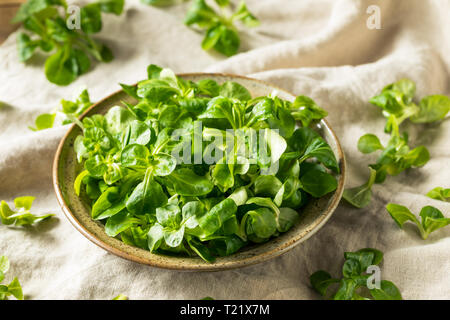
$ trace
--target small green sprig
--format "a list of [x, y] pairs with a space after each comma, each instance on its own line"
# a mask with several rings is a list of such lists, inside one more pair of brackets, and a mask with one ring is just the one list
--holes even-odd
[[129, 297], [123, 294], [119, 294], [119, 295], [113, 298], [112, 300], [130, 300], [127, 298]]
[[371, 103], [379, 107], [383, 110], [383, 115], [388, 119], [385, 128], [385, 132], [394, 135], [399, 135], [399, 127], [401, 123], [408, 119], [414, 123], [430, 123], [444, 119], [447, 114], [450, 110], [450, 100], [447, 96], [441, 95], [431, 95], [423, 98], [418, 105], [414, 103], [414, 99], [416, 88], [415, 83], [408, 79], [402, 79], [385, 87], [380, 94], [370, 99]]
[[413, 101], [416, 87], [414, 82], [405, 78], [385, 87], [380, 94], [370, 99], [371, 103], [379, 107], [383, 110], [383, 115], [388, 119], [384, 131], [392, 136], [384, 147], [379, 138], [373, 134], [366, 134], [359, 139], [358, 144], [358, 148], [361, 153], [368, 154], [380, 150], [381, 153], [376, 162], [369, 165], [371, 172], [368, 182], [358, 187], [345, 190], [343, 197], [351, 204], [359, 209], [369, 204], [372, 196], [371, 188], [374, 183], [383, 183], [388, 175], [394, 176], [399, 174], [405, 170], [414, 167], [422, 167], [429, 161], [430, 157], [428, 149], [424, 146], [419, 146], [412, 149], [408, 144], [408, 133], [400, 134], [399, 126], [407, 119], [414, 123], [428, 123], [443, 120], [450, 110], [450, 99], [442, 95], [432, 95], [423, 98], [417, 106]]
[[[19, 281], [16, 276], [9, 285], [0, 284], [0, 300], [7, 300], [9, 296], [13, 296], [19, 300], [24, 300], [22, 289]], [[6, 256], [0, 256], [0, 283], [5, 279], [5, 275], [8, 271], [10, 266], [10, 262]]]
[[30, 196], [26, 196], [22, 197], [14, 198], [14, 202], [16, 209], [14, 212], [5, 201], [1, 201], [0, 206], [0, 217], [2, 224], [7, 225], [24, 226], [31, 225], [37, 222], [39, 222], [54, 216], [54, 214], [47, 214], [38, 216], [31, 213], [30, 210], [33, 202], [35, 198]]
[[241, 1], [238, 7], [232, 12], [230, 0], [214, 0], [220, 9], [217, 11], [207, 4], [205, 0], [195, 0], [185, 16], [185, 24], [189, 26], [196, 26], [201, 29], [206, 31], [202, 44], [202, 49], [207, 50], [213, 49], [227, 56], [231, 56], [236, 54], [240, 46], [240, 39], [237, 27], [235, 26], [235, 22], [240, 21], [248, 27], [254, 27], [259, 25], [259, 21], [248, 9], [244, 1]]
[[357, 289], [367, 287], [371, 297], [376, 300], [402, 300], [401, 294], [398, 288], [391, 282], [386, 280], [381, 280], [379, 288], [368, 288], [368, 281], [370, 276], [367, 272], [368, 267], [380, 264], [383, 258], [383, 253], [378, 250], [370, 248], [366, 248], [353, 252], [344, 252], [345, 261], [342, 270], [342, 278], [332, 278], [328, 272], [321, 270], [314, 273], [310, 276], [310, 282], [314, 290], [325, 297], [329, 296], [327, 293], [329, 287], [334, 284], [339, 284], [338, 290], [331, 296], [332, 300], [372, 300], [364, 295]]
[[428, 192], [426, 195], [430, 198], [437, 200], [444, 201], [449, 201], [450, 199], [450, 188], [436, 187]]
[[64, 115], [64, 118], [62, 122], [63, 125], [68, 124], [73, 122], [77, 122], [78, 117], [82, 115], [92, 104], [90, 100], [89, 94], [87, 90], [83, 90], [79, 96], [75, 101], [71, 101], [62, 99], [61, 102], [61, 108], [55, 112], [51, 113], [45, 113], [38, 116], [35, 121], [35, 127], [28, 126], [30, 130], [37, 131], [51, 128], [53, 127], [55, 118], [57, 113], [60, 113]]
[[[80, 9], [79, 15], [67, 12], [68, 6], [65, 0], [29, 0], [20, 7], [12, 23], [22, 23], [28, 33], [19, 33], [17, 40], [19, 59], [24, 62], [30, 59], [36, 52], [38, 48], [47, 53], [52, 53], [45, 62], [45, 73], [48, 80], [56, 85], [67, 85], [74, 81], [77, 77], [87, 72], [91, 66], [91, 57], [98, 61], [107, 62], [113, 60], [113, 53], [107, 46], [92, 38], [93, 34], [100, 32], [102, 28], [102, 13], [112, 13], [118, 16], [123, 12], [124, 0], [102, 0], [88, 4]], [[79, 18], [79, 25], [69, 26], [68, 22]], [[47, 116], [40, 119], [43, 123], [49, 123], [51, 119]], [[65, 12], [62, 16], [60, 12], [61, 8]]]
[[450, 224], [450, 218], [444, 217], [441, 211], [434, 207], [430, 206], [426, 206], [422, 208], [420, 213], [421, 223], [417, 218], [409, 209], [404, 206], [396, 204], [391, 203], [386, 206], [388, 212], [394, 220], [399, 227], [402, 228], [406, 221], [410, 221], [416, 224], [419, 230], [421, 236], [425, 241], [431, 233]]

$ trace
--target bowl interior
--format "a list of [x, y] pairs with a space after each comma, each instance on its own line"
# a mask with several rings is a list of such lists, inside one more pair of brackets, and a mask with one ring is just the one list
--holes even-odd
[[[263, 244], [249, 246], [230, 256], [218, 258], [214, 263], [208, 263], [197, 257], [178, 257], [153, 254], [148, 251], [128, 245], [115, 238], [110, 237], [106, 234], [102, 223], [91, 218], [89, 205], [83, 202], [75, 193], [73, 183], [78, 173], [82, 170], [81, 165], [77, 163], [76, 156], [73, 147], [75, 138], [82, 133], [78, 126], [72, 125], [60, 144], [55, 159], [53, 174], [54, 185], [58, 200], [65, 214], [74, 226], [91, 241], [103, 248], [121, 257], [137, 262], [157, 267], [180, 270], [203, 271], [222, 270], [246, 266], [268, 260], [285, 252], [308, 238], [326, 222], [337, 206], [342, 195], [345, 176], [345, 160], [338, 140], [326, 121], [322, 121], [316, 125], [318, 131], [330, 145], [340, 165], [341, 173], [337, 176], [338, 182], [338, 187], [336, 191], [322, 198], [310, 201], [308, 205], [301, 210], [301, 217], [296, 225], [287, 232]], [[187, 74], [179, 76], [185, 79], [195, 81], [207, 78], [213, 79], [221, 83], [225, 81], [235, 81], [246, 87], [254, 97], [258, 96], [267, 95], [276, 90], [279, 97], [291, 101], [296, 98], [292, 94], [260, 81], [249, 78], [217, 74]], [[120, 101], [134, 102], [132, 98], [127, 95], [121, 90], [93, 105], [83, 116], [90, 116], [97, 113], [104, 114], [113, 106], [122, 105]]]

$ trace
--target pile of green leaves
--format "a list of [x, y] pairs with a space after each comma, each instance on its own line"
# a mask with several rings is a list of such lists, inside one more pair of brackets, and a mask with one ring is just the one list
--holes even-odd
[[342, 270], [342, 278], [332, 278], [328, 272], [321, 270], [314, 273], [310, 276], [310, 282], [313, 288], [320, 294], [325, 297], [330, 296], [327, 292], [329, 287], [334, 284], [339, 284], [337, 291], [331, 295], [332, 300], [370, 300], [370, 298], [365, 297], [366, 293], [376, 300], [402, 300], [401, 294], [397, 287], [392, 282], [385, 280], [381, 280], [379, 288], [368, 288], [368, 281], [371, 276], [367, 272], [369, 266], [375, 266], [381, 263], [384, 254], [378, 250], [370, 248], [366, 248], [353, 252], [344, 252], [345, 261]]
[[428, 238], [429, 234], [450, 224], [450, 218], [445, 218], [440, 210], [432, 206], [426, 206], [422, 208], [420, 213], [421, 223], [417, 218], [409, 209], [404, 206], [396, 204], [391, 203], [386, 206], [387, 210], [398, 226], [402, 228], [406, 221], [410, 221], [416, 224], [420, 233], [421, 237], [425, 240]]
[[26, 196], [22, 197], [14, 198], [15, 211], [10, 208], [6, 202], [2, 200], [0, 204], [0, 217], [1, 223], [5, 225], [24, 226], [31, 225], [37, 222], [39, 222], [54, 216], [54, 214], [35, 215], [30, 212], [32, 204], [35, 198], [30, 196]]
[[[9, 296], [13, 296], [19, 300], [23, 300], [24, 298], [21, 286], [19, 281], [17, 277], [15, 277], [10, 284], [6, 285], [0, 284], [0, 295], [0, 300], [7, 300]], [[4, 280], [6, 274], [10, 266], [10, 262], [6, 256], [0, 256], [0, 283]]]
[[45, 113], [38, 116], [35, 120], [35, 127], [29, 127], [30, 130], [37, 131], [47, 129], [53, 127], [56, 115], [59, 113], [63, 115], [62, 125], [68, 124], [73, 122], [77, 122], [78, 117], [88, 109], [92, 104], [90, 100], [89, 94], [87, 90], [83, 90], [79, 96], [75, 101], [71, 101], [63, 99], [61, 101], [61, 108], [51, 113]]
[[[95, 115], [82, 120], [83, 135], [78, 136], [74, 144], [78, 159], [84, 165], [75, 182], [75, 191], [92, 204], [92, 219], [104, 221], [107, 235], [121, 238], [125, 243], [155, 252], [188, 255], [198, 255], [206, 261], [213, 261], [215, 256], [226, 256], [232, 254], [249, 243], [262, 243], [290, 229], [296, 222], [299, 216], [297, 212], [312, 198], [318, 198], [336, 190], [337, 182], [333, 174], [339, 172], [338, 163], [330, 147], [322, 137], [310, 127], [296, 127], [296, 121], [302, 121], [306, 126], [327, 114], [308, 97], [300, 96], [293, 102], [285, 101], [275, 96], [258, 97], [253, 99], [246, 88], [235, 82], [218, 83], [210, 78], [195, 83], [178, 78], [171, 70], [149, 65], [148, 79], [141, 81], [135, 86], [122, 85], [124, 91], [136, 99], [136, 103], [113, 107], [104, 115]], [[255, 149], [252, 135], [258, 130], [268, 147], [266, 155]], [[207, 164], [204, 155], [218, 149], [225, 150], [223, 157]], [[227, 129], [235, 129], [246, 134], [244, 139], [230, 133]], [[238, 151], [243, 148], [249, 151], [247, 159]], [[274, 170], [272, 164], [279, 164], [279, 170]], [[183, 150], [183, 159], [177, 157]]]
[[414, 123], [430, 123], [444, 119], [447, 114], [450, 110], [450, 99], [442, 95], [432, 95], [423, 98], [418, 105], [414, 103], [413, 99], [415, 94], [415, 84], [411, 80], [403, 79], [384, 88], [380, 94], [370, 99], [371, 103], [379, 107], [383, 110], [383, 114], [387, 119], [385, 130], [391, 137], [387, 144], [383, 146], [378, 137], [373, 134], [367, 134], [361, 137], [358, 142], [358, 149], [363, 153], [368, 154], [381, 149], [381, 153], [376, 162], [369, 165], [371, 173], [368, 182], [361, 186], [354, 188], [345, 190], [344, 197], [349, 203], [356, 207], [361, 208], [369, 204], [372, 196], [371, 188], [374, 183], [383, 183], [388, 175], [397, 175], [407, 169], [414, 167], [422, 167], [430, 160], [430, 154], [425, 146], [421, 146], [411, 149], [408, 143], [408, 133], [400, 134], [399, 128], [402, 122], [408, 119]]
[[77, 77], [87, 72], [91, 65], [91, 57], [102, 62], [110, 62], [113, 58], [113, 53], [107, 46], [92, 38], [93, 34], [100, 32], [102, 28], [102, 13], [112, 13], [118, 16], [123, 12], [124, 0], [102, 0], [88, 4], [80, 9], [79, 20], [80, 29], [72, 29], [68, 27], [68, 22], [78, 18], [67, 13], [68, 6], [65, 0], [27, 0], [20, 8], [12, 23], [21, 22], [28, 33], [19, 33], [17, 40], [20, 61], [27, 61], [33, 56], [38, 48], [47, 53], [52, 53], [45, 62], [45, 73], [48, 80], [56, 85], [67, 85], [74, 81]]

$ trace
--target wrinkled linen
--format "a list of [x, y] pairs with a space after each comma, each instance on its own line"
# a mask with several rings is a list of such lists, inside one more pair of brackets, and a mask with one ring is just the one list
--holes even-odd
[[18, 275], [28, 299], [109, 299], [122, 292], [132, 299], [198, 299], [208, 295], [218, 299], [316, 299], [320, 297], [310, 288], [308, 276], [315, 270], [324, 269], [337, 276], [343, 263], [343, 252], [371, 246], [383, 251], [382, 278], [393, 281], [400, 289], [405, 299], [450, 299], [450, 227], [434, 232], [426, 242], [420, 238], [414, 225], [406, 225], [404, 231], [399, 229], [383, 207], [389, 202], [403, 204], [417, 214], [424, 205], [437, 206], [446, 216], [450, 216], [450, 204], [426, 198], [424, 194], [436, 186], [450, 187], [450, 122], [448, 118], [437, 124], [407, 126], [413, 147], [424, 143], [429, 149], [432, 159], [422, 168], [409, 170], [374, 187], [373, 200], [367, 208], [357, 210], [342, 203], [327, 224], [308, 240], [287, 253], [268, 262], [242, 269], [210, 273], [187, 273], [158, 269], [127, 261], [107, 252], [93, 244], [76, 231], [63, 214], [56, 200], [51, 181], [52, 160], [58, 143], [69, 127], [58, 125], [52, 129], [34, 132], [28, 129], [37, 115], [57, 107], [60, 99], [75, 97], [83, 86], [89, 88], [92, 100], [96, 101], [119, 89], [118, 83], [133, 83], [146, 77], [146, 65], [153, 63], [172, 68], [177, 72], [221, 72], [241, 74], [267, 81], [296, 94], [308, 95], [329, 112], [328, 120], [342, 143], [348, 163], [347, 186], [361, 185], [368, 177], [367, 164], [376, 160], [376, 155], [363, 155], [356, 148], [357, 138], [368, 132], [378, 134], [385, 143], [389, 137], [383, 133], [385, 120], [378, 108], [368, 103], [368, 99], [388, 83], [407, 77], [417, 82], [417, 96], [450, 93], [450, 0], [427, 0], [377, 1], [381, 11], [381, 29], [367, 29], [368, 8], [374, 1], [290, 0], [248, 0], [248, 6], [262, 22], [259, 28], [242, 30], [241, 53], [229, 59], [215, 53], [204, 52], [200, 46], [203, 35], [181, 24], [186, 5], [163, 10], [127, 0], [125, 11], [120, 17], [104, 14], [104, 28], [98, 37], [111, 46], [117, 58], [109, 64], [96, 64], [92, 70], [67, 87], [58, 87], [46, 81], [41, 58], [37, 57], [27, 64], [19, 63], [13, 34], [0, 47], [0, 137], [0, 198], [12, 203], [14, 197], [28, 195], [37, 197], [32, 211], [39, 213], [55, 213], [57, 217], [30, 228], [17, 228], [0, 225], [0, 255], [8, 256], [12, 264], [7, 279]]

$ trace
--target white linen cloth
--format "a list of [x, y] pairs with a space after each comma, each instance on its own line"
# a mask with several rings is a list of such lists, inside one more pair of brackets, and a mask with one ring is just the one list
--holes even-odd
[[[67, 87], [57, 87], [46, 80], [41, 59], [37, 58], [26, 64], [18, 62], [14, 33], [0, 47], [0, 131], [0, 198], [11, 204], [16, 196], [31, 195], [36, 197], [33, 213], [55, 213], [57, 217], [31, 228], [16, 228], [0, 225], [0, 255], [8, 256], [12, 264], [6, 280], [18, 275], [27, 299], [110, 299], [121, 292], [133, 299], [199, 299], [207, 295], [219, 299], [316, 299], [320, 297], [309, 286], [309, 275], [320, 268], [340, 276], [344, 252], [371, 246], [383, 251], [382, 278], [393, 281], [400, 289], [405, 299], [450, 299], [450, 226], [435, 232], [425, 241], [420, 238], [413, 224], [400, 231], [384, 208], [388, 202], [401, 203], [417, 213], [427, 204], [438, 207], [446, 216], [450, 216], [450, 204], [425, 197], [426, 192], [437, 186], [450, 187], [450, 122], [448, 118], [438, 124], [406, 126], [414, 146], [423, 144], [428, 147], [432, 158], [423, 168], [409, 170], [374, 187], [373, 200], [367, 208], [357, 210], [342, 203], [324, 227], [307, 241], [280, 257], [264, 263], [242, 269], [211, 273], [185, 273], [154, 268], [127, 261], [105, 251], [84, 238], [65, 218], [55, 198], [51, 177], [52, 162], [57, 145], [68, 127], [58, 125], [51, 129], [35, 132], [28, 129], [37, 115], [57, 107], [61, 98], [73, 98], [86, 86], [94, 102], [119, 89], [118, 82], [131, 84], [146, 77], [146, 66], [151, 63], [171, 68], [177, 72], [223, 72], [241, 74], [267, 81], [294, 93], [308, 95], [329, 112], [328, 120], [342, 143], [348, 162], [348, 187], [359, 185], [367, 179], [367, 165], [376, 159], [375, 155], [363, 155], [356, 148], [358, 138], [365, 133], [376, 133], [385, 143], [388, 138], [383, 132], [385, 120], [378, 109], [367, 101], [387, 84], [408, 76], [417, 83], [417, 97], [450, 93], [450, 0], [402, 0], [390, 1], [338, 0], [247, 0], [248, 6], [261, 21], [261, 26], [254, 29], [242, 28], [242, 44], [240, 54], [228, 59], [218, 54], [203, 51], [200, 46], [203, 35], [183, 26], [182, 19], [188, 4], [166, 9], [153, 8], [132, 0], [128, 0], [122, 16], [104, 15], [104, 27], [98, 37], [110, 45], [116, 57], [111, 63], [97, 63], [91, 71]], [[374, 3], [381, 10], [381, 29], [369, 29], [366, 22], [372, 15], [366, 11]]]

